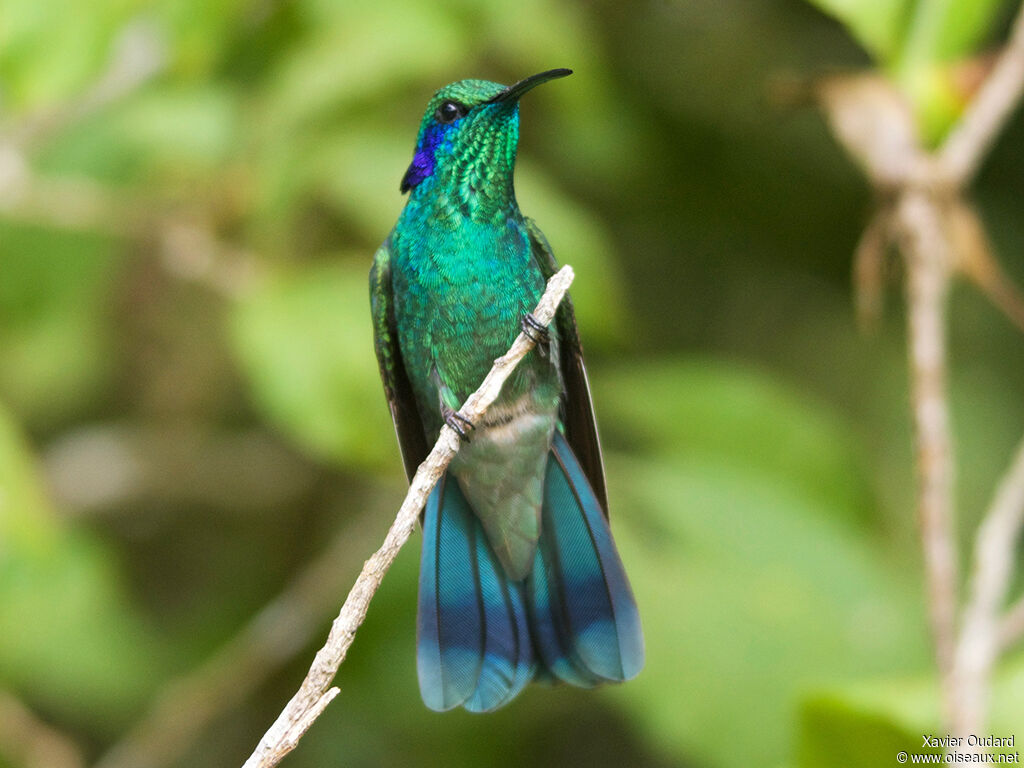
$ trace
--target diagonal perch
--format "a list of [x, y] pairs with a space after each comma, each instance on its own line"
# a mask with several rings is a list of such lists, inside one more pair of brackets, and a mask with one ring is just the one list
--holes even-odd
[[[369, 603], [401, 548], [409, 538], [428, 496], [460, 447], [460, 439], [454, 430], [445, 425], [429, 455], [419, 467], [398, 513], [381, 546], [364, 565], [332, 626], [325, 644], [317, 653], [310, 669], [300, 688], [262, 738], [242, 768], [272, 768], [295, 747], [300, 739], [339, 691], [331, 684], [367, 612]], [[536, 343], [524, 333], [520, 333], [506, 354], [498, 358], [480, 386], [467, 400], [460, 411], [472, 421], [478, 422], [499, 394], [505, 381]], [[544, 295], [532, 314], [544, 327], [550, 324], [574, 277], [572, 268], [566, 265], [549, 279]]]

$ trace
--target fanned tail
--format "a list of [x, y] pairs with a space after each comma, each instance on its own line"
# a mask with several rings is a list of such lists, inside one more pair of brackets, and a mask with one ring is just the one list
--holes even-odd
[[609, 529], [608, 521], [577, 460], [562, 433], [555, 431], [545, 479], [542, 531], [533, 569], [527, 580], [527, 603], [536, 651], [545, 670], [552, 677], [577, 686], [590, 687], [606, 681], [625, 681], [637, 675], [644, 664], [644, 645], [637, 606]]
[[418, 673], [422, 698], [428, 707], [440, 712], [460, 705], [474, 712], [492, 711], [510, 701], [534, 676], [559, 680], [576, 686], [591, 687], [606, 682], [627, 680], [638, 674], [644, 663], [643, 639], [637, 608], [603, 510], [562, 433], [555, 431], [546, 471], [541, 535], [531, 574], [523, 581], [510, 581], [489, 545], [482, 528], [453, 476], [446, 475], [432, 492], [425, 509], [418, 609], [417, 644]]
[[533, 678], [535, 667], [521, 582], [509, 581], [487, 543], [482, 529], [453, 477], [446, 476], [438, 483], [427, 502], [424, 519], [424, 538], [421, 562], [417, 636], [417, 662], [421, 695], [427, 707], [440, 712], [461, 705], [473, 712], [491, 711], [508, 702]]

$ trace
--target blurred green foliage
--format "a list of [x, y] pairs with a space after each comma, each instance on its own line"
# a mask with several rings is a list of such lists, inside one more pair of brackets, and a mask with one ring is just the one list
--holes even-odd
[[[837, 693], [826, 691], [806, 699], [802, 708], [799, 751], [801, 765], [828, 766], [873, 766], [889, 762], [900, 749], [918, 753], [940, 753], [939, 749], [923, 747], [924, 734], [935, 736], [934, 725], [938, 716], [938, 691], [934, 681], [896, 679], [854, 684]], [[1024, 666], [1019, 658], [1007, 666], [994, 682], [992, 695], [995, 706], [989, 728], [991, 733], [1018, 734], [1020, 726], [1020, 714], [1024, 709]], [[995, 748], [993, 752], [1017, 753], [1017, 748]]]
[[148, 680], [160, 665], [160, 648], [129, 605], [108, 547], [86, 531], [74, 530], [54, 515], [22, 439], [6, 414], [0, 413], [0, 627], [0, 679], [7, 686], [31, 691], [34, 700], [64, 716], [83, 717], [101, 733], [111, 734], [111, 723], [124, 719], [139, 705], [148, 688]]
[[1014, 5], [1003, 0], [937, 0], [933, 3], [914, 0], [808, 0], [841, 21], [893, 79], [898, 83], [915, 110], [923, 140], [928, 144], [937, 145], [962, 112], [973, 88], [964, 85], [964, 72], [960, 71], [978, 51], [979, 44], [989, 37], [1001, 12]]
[[[288, 762], [296, 766], [345, 765], [841, 766], [881, 764], [938, 728], [914, 526], [901, 316], [895, 309], [870, 338], [855, 332], [846, 275], [870, 195], [813, 110], [773, 104], [774, 78], [877, 65], [909, 93], [927, 141], [941, 138], [964, 103], [952, 71], [1003, 33], [1011, 3], [815, 0], [845, 28], [802, 0], [655, 2], [360, 2], [225, 0], [8, 0], [0, 5], [0, 686], [82, 742], [89, 758], [105, 752], [173, 678], [202, 664], [339, 534], [354, 537], [364, 509], [382, 533], [405, 488], [371, 347], [366, 281], [370, 259], [403, 205], [398, 191], [425, 100], [441, 84], [473, 75], [507, 82], [551, 66], [572, 66], [575, 76], [524, 101], [517, 195], [579, 277], [573, 290], [606, 447], [613, 526], [642, 607], [649, 666], [634, 683], [597, 692], [533, 687], [507, 709], [487, 717], [427, 712], [418, 699], [414, 660], [415, 543], [388, 576], [339, 678], [343, 692]], [[977, 519], [1024, 423], [1024, 344], [982, 299], [964, 289], [953, 296], [954, 399], [964, 531]], [[238, 765], [302, 676], [320, 632], [240, 706], [230, 706], [174, 765]], [[1024, 128], [1018, 120], [995, 150], [976, 195], [1009, 271], [1024, 279], [1020, 178], [1024, 178]], [[1001, 669], [992, 729], [1006, 736], [1024, 720], [1020, 653]], [[344, 591], [319, 609], [324, 630]], [[364, 554], [336, 568], [351, 574]]]

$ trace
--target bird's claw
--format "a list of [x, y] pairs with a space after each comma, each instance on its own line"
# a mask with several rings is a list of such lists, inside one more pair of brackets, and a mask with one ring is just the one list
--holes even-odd
[[550, 333], [547, 326], [541, 323], [533, 314], [528, 312], [523, 317], [521, 321], [521, 330], [536, 346], [541, 355], [546, 357], [548, 353], [550, 342]]
[[445, 423], [458, 434], [461, 440], [467, 443], [471, 442], [469, 434], [475, 427], [474, 423], [460, 412], [445, 405], [442, 405], [442, 415]]

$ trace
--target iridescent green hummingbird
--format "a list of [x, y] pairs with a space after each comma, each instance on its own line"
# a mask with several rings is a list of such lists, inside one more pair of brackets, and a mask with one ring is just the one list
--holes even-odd
[[[521, 95], [540, 84], [572, 73], [556, 68], [508, 86], [482, 80], [461, 80], [439, 90], [430, 101], [420, 127], [413, 159], [400, 185], [410, 195], [394, 229], [376, 254], [369, 278], [376, 351], [407, 474], [411, 478], [446, 422], [463, 437], [463, 446], [426, 503], [418, 601], [417, 656], [420, 691], [427, 707], [441, 711], [460, 705], [471, 711], [490, 711], [507, 703], [535, 677], [586, 687], [633, 678], [644, 664], [643, 640], [636, 603], [610, 533], [602, 459], [572, 305], [565, 299], [551, 328], [543, 328], [531, 314], [556, 266], [550, 247], [535, 223], [520, 212], [513, 187]], [[500, 397], [476, 425], [457, 411], [522, 329], [539, 342], [503, 387]]]

